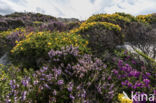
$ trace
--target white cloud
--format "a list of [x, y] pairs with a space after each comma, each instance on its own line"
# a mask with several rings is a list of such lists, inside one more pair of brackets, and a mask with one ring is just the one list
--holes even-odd
[[98, 13], [109, 13], [120, 12], [124, 12], [129, 13], [133, 15], [144, 14], [151, 13], [155, 11], [156, 11], [156, 6], [155, 8], [156, 2], [155, 0], [0, 0], [1, 1], [8, 5], [8, 7], [16, 11], [22, 12], [26, 10], [26, 11], [33, 12], [38, 12], [43, 13], [54, 16], [59, 17], [67, 17], [71, 18], [72, 17], [82, 19], [86, 19], [93, 14]]

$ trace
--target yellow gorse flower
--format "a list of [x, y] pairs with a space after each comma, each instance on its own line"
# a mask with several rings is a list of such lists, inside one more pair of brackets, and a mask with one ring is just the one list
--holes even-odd
[[152, 14], [147, 14], [149, 15], [138, 15], [136, 18], [141, 22], [147, 23], [151, 22], [152, 16]]
[[131, 99], [127, 98], [124, 97], [124, 94], [119, 93], [118, 95], [118, 99], [120, 102], [121, 103], [133, 103], [133, 101]]
[[52, 43], [48, 42], [48, 44], [50, 47]]
[[130, 20], [122, 16], [119, 16], [121, 15], [114, 13], [116, 14], [99, 14], [91, 16], [86, 22], [91, 22], [102, 21], [100, 20], [105, 21], [105, 20], [114, 21], [121, 20], [126, 22], [130, 22]]
[[98, 25], [103, 26], [105, 28], [110, 30], [121, 31], [121, 27], [118, 25], [107, 22], [93, 22], [89, 23], [85, 22], [87, 23], [83, 23], [80, 27], [70, 31], [70, 33], [75, 33], [82, 32], [89, 29], [90, 28], [91, 28]]

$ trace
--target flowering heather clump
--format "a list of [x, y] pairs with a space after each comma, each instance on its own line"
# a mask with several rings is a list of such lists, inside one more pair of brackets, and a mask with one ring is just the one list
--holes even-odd
[[[110, 71], [112, 76], [113, 75], [114, 75], [112, 79], [111, 77], [111, 81], [113, 82], [117, 81], [116, 87], [117, 86], [121, 87], [118, 89], [120, 92], [125, 91], [130, 94], [132, 90], [133, 91], [138, 91], [149, 94], [149, 93], [153, 93], [153, 92], [156, 88], [155, 89], [155, 84], [153, 84], [155, 80], [154, 77], [155, 79], [154, 73], [149, 70], [152, 69], [148, 67], [145, 63], [140, 60], [135, 59], [133, 56], [134, 55], [129, 55], [128, 52], [124, 52], [119, 54], [116, 51], [116, 55], [118, 55], [118, 57], [114, 57], [113, 62], [111, 62]], [[119, 57], [120, 54], [120, 59]]]
[[[115, 86], [113, 83], [109, 83], [108, 78], [112, 78], [105, 72], [107, 68], [108, 67], [104, 64], [103, 64], [101, 60], [97, 58], [93, 59], [91, 55], [79, 55], [78, 52], [78, 48], [77, 48], [71, 46], [63, 48], [59, 51], [52, 50], [49, 52], [50, 60], [48, 64], [41, 68], [41, 69], [34, 72], [29, 72], [28, 74], [27, 70], [23, 70], [25, 75], [23, 75], [19, 78], [14, 77], [13, 72], [12, 75], [13, 75], [11, 80], [10, 78], [10, 84], [9, 82], [10, 87], [10, 91], [8, 94], [3, 100], [7, 101], [16, 102], [40, 102], [44, 103], [51, 102], [58, 102], [56, 103], [65, 102], [75, 102], [73, 103], [81, 102], [85, 103], [87, 102], [91, 103], [96, 101], [100, 102], [104, 101], [109, 102], [113, 101], [113, 98], [116, 92]], [[75, 57], [75, 61], [73, 61], [67, 57], [70, 57], [68, 56]], [[53, 61], [57, 61], [56, 63], [61, 64], [59, 65], [55, 65]], [[64, 59], [63, 59], [59, 57], [64, 57]], [[68, 62], [65, 61], [67, 60]]]

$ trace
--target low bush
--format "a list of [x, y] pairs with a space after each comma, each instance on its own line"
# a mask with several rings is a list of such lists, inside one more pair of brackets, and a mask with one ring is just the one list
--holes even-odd
[[46, 24], [42, 24], [39, 28], [39, 31], [57, 31], [62, 32], [66, 30], [66, 27], [64, 23], [56, 21], [51, 22]]
[[70, 22], [72, 23], [67, 23], [66, 25], [66, 29], [69, 30], [76, 29], [74, 28], [79, 28], [81, 24], [80, 22]]
[[92, 22], [90, 23], [82, 23], [80, 27], [70, 31], [72, 33], [80, 34], [81, 36], [89, 41], [88, 47], [90, 47], [92, 49], [93, 53], [100, 55], [106, 50], [108, 49], [110, 50], [117, 46], [118, 45], [122, 44], [123, 43], [123, 39], [124, 35], [121, 33], [121, 29], [120, 26], [110, 23], [106, 22]]
[[80, 37], [82, 36], [78, 35], [65, 33], [53, 32], [54, 33], [46, 32], [32, 32], [25, 37], [27, 38], [19, 42], [17, 42], [17, 45], [11, 50], [11, 54], [12, 60], [15, 64], [19, 64], [23, 67], [31, 68], [29, 67], [38, 68], [40, 66], [41, 62], [43, 62], [47, 60], [48, 59], [48, 55], [47, 54], [50, 49], [58, 50], [62, 48], [61, 47], [70, 45], [72, 44], [74, 46], [79, 46], [81, 53], [87, 52], [87, 47], [86, 49], [87, 43], [88, 42]]

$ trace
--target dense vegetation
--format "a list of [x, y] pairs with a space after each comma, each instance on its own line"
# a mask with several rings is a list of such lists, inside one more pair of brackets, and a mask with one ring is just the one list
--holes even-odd
[[[156, 18], [156, 14], [133, 16], [125, 13], [103, 14], [97, 14], [92, 16], [85, 21], [81, 22], [76, 19], [67, 19], [57, 18], [40, 14], [26, 13], [16, 13], [0, 17], [0, 58], [3, 58], [6, 53], [9, 63], [0, 64], [0, 102], [3, 103], [74, 103], [147, 103], [155, 103], [156, 99], [152, 101], [148, 100], [144, 97], [140, 102], [135, 99], [124, 98], [123, 90], [130, 98], [132, 92], [139, 94], [152, 94], [156, 95]], [[133, 48], [133, 51], [121, 46], [127, 43]]]

